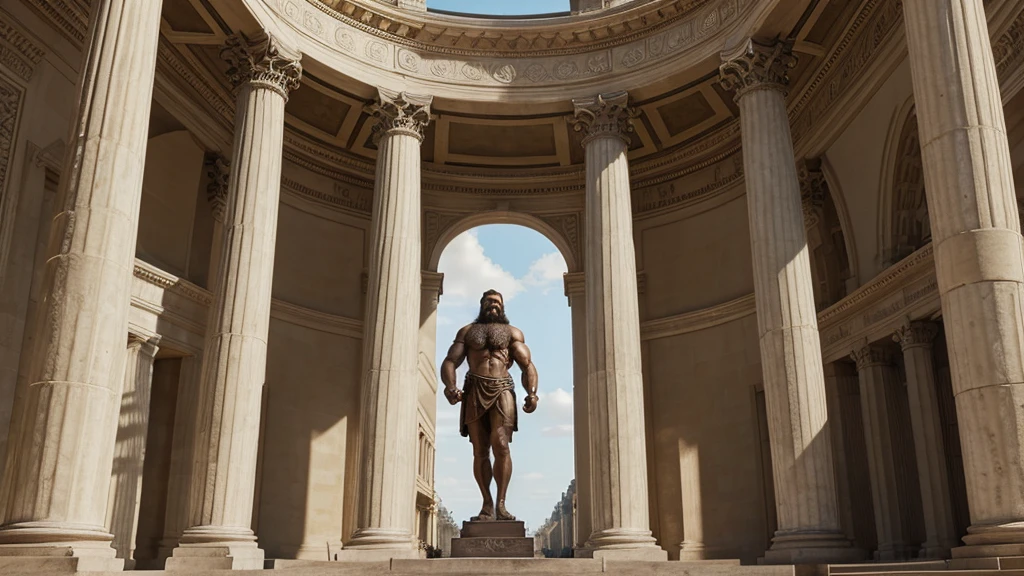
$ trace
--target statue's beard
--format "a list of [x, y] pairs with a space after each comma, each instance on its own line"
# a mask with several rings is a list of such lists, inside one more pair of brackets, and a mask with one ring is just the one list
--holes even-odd
[[476, 323], [485, 324], [497, 323], [502, 324], [509, 324], [509, 320], [502, 309], [495, 311], [482, 307], [476, 320]]

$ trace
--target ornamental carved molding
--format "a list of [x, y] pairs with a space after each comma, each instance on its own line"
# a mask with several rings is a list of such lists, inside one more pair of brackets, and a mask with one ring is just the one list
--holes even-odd
[[30, 6], [52, 23], [57, 30], [75, 44], [80, 46], [84, 41], [88, 26], [89, 0], [24, 0]]
[[214, 219], [221, 224], [225, 222], [227, 207], [227, 201], [230, 173], [230, 161], [218, 154], [208, 154], [204, 161], [204, 166], [208, 178], [207, 189], [207, 199], [210, 204]]
[[810, 229], [820, 221], [823, 215], [825, 198], [828, 193], [827, 183], [821, 165], [821, 159], [806, 159], [798, 162], [797, 171], [800, 189], [805, 228]]
[[1022, 10], [1006, 30], [997, 38], [993, 40], [992, 45], [994, 59], [998, 76], [1004, 78], [1015, 68], [1024, 63], [1024, 10]]
[[529, 86], [557, 85], [606, 77], [653, 65], [725, 34], [754, 12], [759, 0], [662, 0], [640, 3], [632, 10], [619, 12], [604, 19], [563, 20], [556, 24], [506, 27], [464, 25], [448, 19], [429, 20], [435, 16], [404, 11], [389, 12], [383, 4], [350, 0], [269, 0], [269, 7], [282, 19], [330, 51], [377, 70], [389, 71], [420, 80], [480, 87]]
[[931, 347], [939, 331], [938, 327], [935, 323], [929, 322], [913, 322], [897, 329], [893, 335], [893, 340], [899, 344], [903, 350], [916, 347]]
[[773, 89], [786, 92], [789, 82], [788, 71], [796, 66], [797, 58], [792, 52], [792, 44], [782, 41], [766, 44], [749, 38], [735, 50], [721, 53], [723, 62], [720, 67], [721, 85], [726, 91], [736, 91], [735, 97], [737, 101], [750, 90], [759, 89]]
[[229, 66], [227, 73], [230, 82], [236, 89], [244, 85], [272, 90], [287, 100], [289, 92], [299, 87], [302, 72], [301, 53], [285, 46], [274, 36], [262, 32], [249, 39], [238, 36], [230, 37], [221, 51], [220, 56]]
[[35, 44], [24, 31], [15, 26], [13, 22], [7, 19], [4, 12], [0, 12], [0, 65], [4, 66], [14, 74], [26, 82], [30, 80], [35, 68], [42, 60], [45, 55], [45, 50]]
[[[13, 161], [16, 133], [19, 123], [24, 96], [23, 89], [0, 73], [0, 206], [6, 210], [13, 205], [6, 196], [9, 185], [10, 168]], [[13, 214], [2, 214], [4, 224], [14, 223]], [[4, 253], [0, 253], [0, 259], [6, 260], [6, 246], [0, 246]]]
[[418, 95], [378, 88], [378, 98], [366, 108], [366, 112], [376, 119], [376, 123], [373, 128], [373, 137], [375, 142], [379, 141], [385, 134], [400, 133], [411, 135], [422, 141], [427, 126], [432, 119], [431, 110], [432, 96], [426, 95]]
[[591, 98], [579, 99], [573, 99], [574, 115], [568, 120], [575, 131], [584, 133], [583, 143], [584, 147], [594, 138], [611, 137], [617, 138], [629, 145], [629, 134], [634, 131], [633, 121], [641, 115], [637, 109], [628, 105], [629, 96], [627, 92], [622, 91], [612, 93], [600, 94]]

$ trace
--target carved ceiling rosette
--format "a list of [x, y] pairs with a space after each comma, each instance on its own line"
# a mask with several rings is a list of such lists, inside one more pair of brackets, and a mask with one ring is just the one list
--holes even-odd
[[302, 74], [301, 54], [283, 45], [278, 38], [263, 31], [253, 37], [247, 39], [237, 35], [228, 38], [220, 54], [222, 59], [228, 63], [229, 67], [227, 73], [229, 80], [236, 89], [244, 84], [273, 90], [287, 100], [290, 92], [299, 87]]
[[788, 71], [796, 66], [797, 58], [792, 52], [792, 43], [781, 41], [770, 44], [761, 43], [749, 38], [734, 51], [721, 53], [723, 62], [720, 66], [721, 86], [728, 91], [735, 90], [737, 102], [748, 91], [756, 89], [774, 89], [786, 93], [789, 82]]
[[373, 139], [376, 144], [385, 133], [399, 132], [413, 136], [422, 142], [426, 127], [433, 118], [431, 112], [432, 96], [426, 95], [419, 95], [393, 91], [378, 87], [378, 99], [367, 107], [365, 111], [378, 121], [373, 128]]
[[633, 120], [639, 117], [640, 113], [636, 108], [628, 105], [628, 93], [624, 91], [602, 94], [591, 98], [579, 99], [573, 99], [574, 115], [569, 120], [574, 130], [585, 135], [582, 143], [584, 147], [592, 139], [600, 137], [616, 137], [622, 140], [628, 145], [630, 141], [629, 134], [634, 131]]

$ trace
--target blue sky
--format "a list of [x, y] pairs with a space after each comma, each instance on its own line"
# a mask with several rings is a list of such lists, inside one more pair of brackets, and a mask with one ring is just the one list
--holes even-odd
[[433, 9], [476, 14], [508, 15], [539, 14], [569, 11], [569, 0], [518, 0], [514, 2], [503, 0], [427, 0], [427, 8]]
[[[479, 309], [479, 299], [483, 291], [492, 288], [504, 293], [507, 314], [512, 324], [523, 331], [539, 374], [539, 406], [533, 414], [525, 414], [521, 409], [524, 395], [519, 368], [513, 367], [519, 411], [519, 429], [511, 445], [514, 468], [506, 507], [531, 529], [539, 528], [574, 477], [572, 422], [572, 359], [570, 311], [564, 293], [562, 275], [566, 270], [565, 262], [555, 246], [541, 234], [521, 226], [507, 225], [490, 225], [475, 228], [455, 238], [444, 250], [437, 269], [444, 274], [443, 294], [439, 304], [436, 360], [439, 367], [458, 329], [474, 319]], [[469, 441], [458, 434], [458, 405], [451, 407], [439, 392], [437, 402], [435, 490], [458, 524], [479, 512], [481, 497], [472, 474], [472, 453]], [[464, 363], [458, 372], [460, 388], [466, 369]]]

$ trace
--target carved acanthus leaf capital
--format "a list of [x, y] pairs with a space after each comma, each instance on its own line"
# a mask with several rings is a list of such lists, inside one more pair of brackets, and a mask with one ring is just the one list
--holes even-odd
[[785, 92], [789, 82], [788, 72], [797, 64], [797, 58], [792, 53], [792, 43], [779, 41], [773, 44], [763, 44], [749, 39], [733, 51], [721, 53], [723, 62], [720, 66], [721, 86], [727, 90], [735, 90], [737, 102], [746, 92], [755, 89], [768, 88]]
[[797, 163], [797, 170], [801, 193], [801, 198], [804, 217], [805, 227], [810, 228], [820, 221], [824, 206], [824, 202], [827, 192], [827, 183], [821, 165], [821, 159], [806, 159]]
[[205, 161], [205, 165], [208, 177], [207, 192], [207, 199], [210, 204], [213, 215], [216, 221], [223, 223], [225, 222], [230, 169], [230, 161], [217, 154], [208, 154]]
[[852, 352], [851, 357], [855, 362], [858, 372], [870, 366], [883, 365], [887, 366], [893, 364], [893, 356], [890, 350], [882, 346], [874, 345], [867, 345]]
[[246, 39], [239, 36], [233, 36], [228, 39], [220, 54], [229, 66], [227, 73], [230, 81], [236, 88], [244, 84], [269, 89], [278, 93], [287, 100], [289, 93], [299, 87], [302, 72], [301, 53], [292, 50], [285, 46], [274, 36], [262, 32], [252, 38]]
[[628, 134], [634, 131], [633, 120], [639, 116], [639, 111], [635, 108], [628, 105], [628, 93], [623, 91], [613, 93], [601, 94], [591, 98], [579, 99], [573, 99], [574, 115], [568, 120], [573, 126], [574, 130], [586, 134], [582, 144], [586, 145], [590, 140], [600, 137], [616, 137], [629, 144], [629, 138]]
[[935, 338], [938, 334], [938, 327], [935, 323], [929, 322], [913, 322], [896, 330], [893, 336], [893, 340], [899, 344], [903, 350], [914, 347], [931, 347]]
[[404, 133], [414, 136], [422, 141], [427, 126], [433, 118], [431, 112], [432, 96], [426, 95], [418, 95], [378, 88], [378, 99], [366, 108], [366, 112], [370, 114], [378, 121], [373, 128], [375, 143], [386, 133], [397, 132]]

